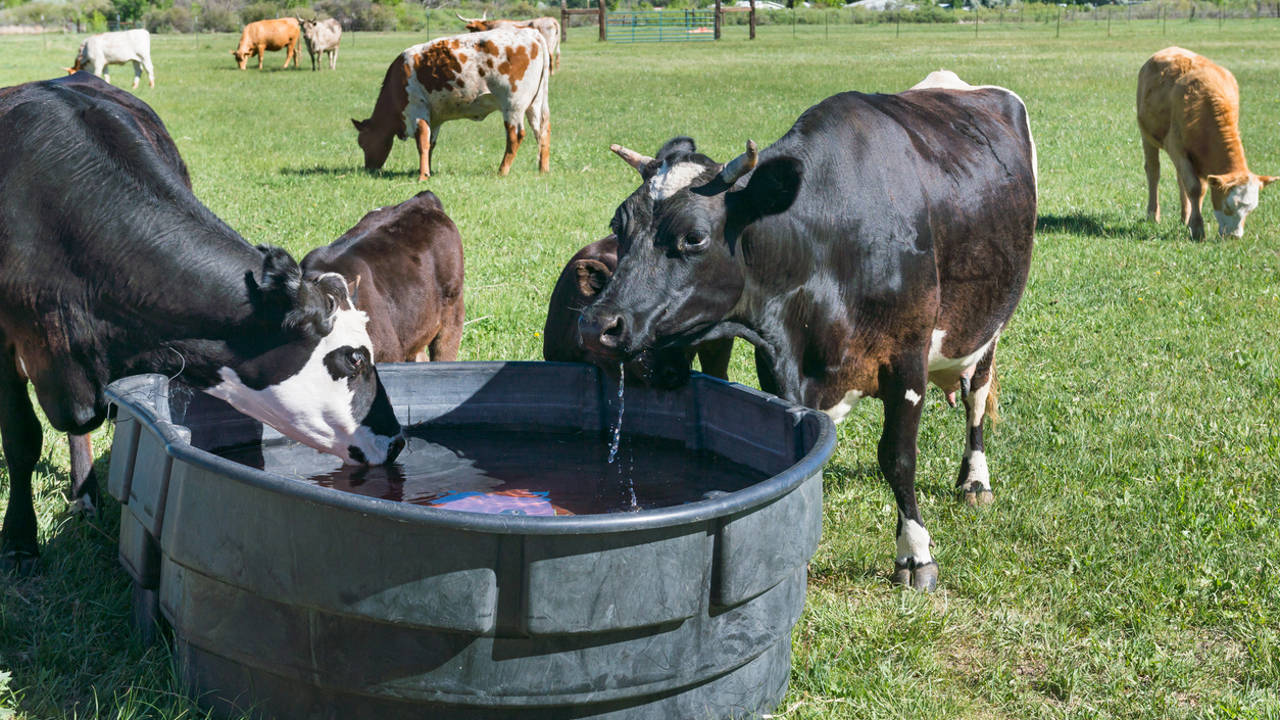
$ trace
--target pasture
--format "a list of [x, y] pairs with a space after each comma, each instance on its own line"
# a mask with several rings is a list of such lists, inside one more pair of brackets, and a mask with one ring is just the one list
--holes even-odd
[[[1230, 68], [1241, 85], [1243, 138], [1252, 171], [1280, 174], [1280, 95], [1277, 20], [1227, 22], [1115, 23], [1109, 39], [1100, 25], [1020, 25], [923, 27], [853, 26], [763, 28], [754, 44], [735, 28], [718, 44], [612, 46], [575, 27], [551, 86], [551, 168], [547, 176], [536, 173], [536, 144], [527, 139], [506, 179], [495, 175], [505, 141], [498, 119], [444, 124], [429, 182], [465, 238], [467, 319], [460, 359], [539, 359], [546, 298], [563, 263], [581, 246], [606, 234], [615, 206], [637, 186], [635, 172], [607, 150], [613, 141], [650, 154], [670, 136], [690, 133], [709, 156], [726, 162], [751, 138], [764, 146], [779, 137], [805, 108], [840, 90], [899, 92], [941, 66], [976, 84], [1003, 84], [1026, 100], [1039, 150], [1040, 208], [1038, 243], [1026, 294], [999, 347], [1001, 420], [986, 436], [997, 503], [980, 511], [957, 503], [952, 489], [963, 445], [963, 414], [931, 389], [919, 440], [918, 495], [941, 568], [939, 592], [928, 596], [891, 588], [894, 505], [874, 461], [882, 406], [865, 400], [841, 426], [839, 447], [826, 471], [824, 538], [811, 567], [807, 610], [794, 631], [791, 689], [778, 714], [788, 718], [1259, 718], [1280, 716], [1280, 305], [1280, 188], [1266, 191], [1242, 238], [1194, 243], [1177, 221], [1172, 166], [1163, 158], [1161, 225], [1145, 222], [1145, 181], [1133, 110], [1137, 69], [1153, 51], [1178, 43]], [[157, 88], [138, 92], [163, 118], [189, 166], [196, 195], [251, 242], [283, 245], [298, 256], [337, 237], [372, 208], [401, 202], [420, 189], [413, 144], [398, 141], [382, 174], [365, 173], [349, 119], [368, 117], [384, 71], [396, 53], [422, 36], [361, 34], [343, 37], [337, 72], [279, 71], [283, 53], [269, 53], [265, 71], [235, 69], [232, 35], [154, 36]], [[92, 521], [68, 515], [66, 439], [48, 430], [36, 480], [43, 572], [28, 579], [0, 578], [0, 718], [190, 718], [201, 714], [178, 695], [167, 650], [137, 646], [128, 629], [129, 587], [116, 561], [116, 504]], [[1, 38], [0, 86], [52, 77], [70, 62], [81, 36]], [[755, 385], [750, 352], [738, 344], [733, 379]], [[129, 86], [128, 67], [113, 67], [115, 85]], [[95, 435], [95, 449], [108, 450], [110, 432]], [[388, 547], [390, 552], [437, 552], [437, 548]], [[0, 469], [0, 501], [7, 500], [7, 475]]]

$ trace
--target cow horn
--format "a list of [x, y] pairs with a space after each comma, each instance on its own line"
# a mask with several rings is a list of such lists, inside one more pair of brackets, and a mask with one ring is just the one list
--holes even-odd
[[456, 17], [465, 24], [468, 24], [472, 21], [460, 15], [459, 13], [455, 12]]
[[746, 151], [725, 165], [719, 174], [720, 179], [727, 185], [731, 186], [744, 175], [754, 169], [758, 160], [758, 153], [756, 144], [748, 139]]
[[482, 16], [481, 20], [482, 22], [487, 20], [487, 9], [482, 10]]
[[610, 150], [615, 153], [626, 162], [638, 171], [643, 172], [644, 168], [654, 161], [654, 158], [646, 156], [617, 144], [611, 144]]

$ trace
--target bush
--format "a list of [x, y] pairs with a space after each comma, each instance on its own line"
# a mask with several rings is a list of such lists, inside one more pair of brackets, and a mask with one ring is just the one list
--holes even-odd
[[238, 13], [228, 8], [220, 7], [206, 7], [199, 16], [198, 29], [202, 31], [215, 32], [235, 32], [241, 29], [243, 25], [242, 21]]
[[266, 19], [273, 19], [279, 17], [282, 11], [282, 7], [274, 2], [267, 2], [263, 1], [244, 6], [240, 14], [242, 21], [246, 24]]
[[153, 33], [171, 33], [175, 32], [188, 33], [194, 31], [194, 17], [188, 8], [176, 5], [166, 9], [155, 8], [146, 12], [143, 17], [144, 28]]

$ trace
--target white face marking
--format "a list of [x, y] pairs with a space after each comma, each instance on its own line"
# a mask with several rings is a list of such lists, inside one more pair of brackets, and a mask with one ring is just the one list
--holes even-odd
[[324, 363], [325, 356], [331, 351], [346, 346], [368, 349], [372, 358], [372, 346], [366, 329], [367, 317], [365, 313], [352, 309], [340, 309], [334, 314], [332, 331], [320, 341], [302, 368], [295, 374], [274, 385], [258, 390], [246, 386], [232, 367], [223, 367], [218, 372], [223, 381], [206, 392], [227, 402], [240, 411], [273, 427], [288, 437], [318, 450], [338, 456], [347, 464], [356, 464], [347, 450], [351, 445], [359, 448], [371, 464], [379, 464], [385, 460], [392, 438], [376, 436], [352, 414], [353, 393], [346, 378], [333, 379]]
[[704, 172], [705, 168], [697, 163], [686, 162], [671, 166], [664, 163], [649, 181], [649, 190], [653, 201], [661, 201], [667, 199], [688, 186]]
[[927, 530], [921, 525], [913, 520], [908, 519], [900, 513], [901, 529], [897, 539], [897, 553], [896, 560], [899, 565], [906, 565], [913, 560], [916, 566], [930, 563], [932, 559], [929, 548], [930, 542], [930, 536]]
[[[1223, 211], [1215, 208], [1214, 212], [1218, 225], [1218, 231], [1221, 236], [1227, 236], [1242, 237], [1245, 219], [1258, 206], [1261, 183], [1256, 177], [1251, 177], [1247, 183], [1234, 186], [1227, 191], [1223, 200]], [[1231, 211], [1228, 215], [1225, 211]]]
[[921, 400], [921, 395], [913, 389], [907, 389], [904, 395], [905, 399], [913, 405], [918, 405]]
[[846, 393], [843, 399], [834, 406], [823, 411], [830, 416], [833, 422], [838, 424], [844, 419], [863, 396], [862, 392], [857, 390], [853, 390]]

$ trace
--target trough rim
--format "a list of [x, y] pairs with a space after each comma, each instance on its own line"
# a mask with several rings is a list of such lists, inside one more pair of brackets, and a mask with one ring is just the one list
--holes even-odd
[[[490, 534], [551, 535], [619, 534], [697, 524], [741, 513], [753, 512], [786, 495], [820, 472], [835, 448], [836, 430], [830, 416], [743, 385], [693, 372], [690, 383], [728, 385], [751, 396], [755, 402], [777, 406], [793, 418], [793, 428], [811, 417], [818, 425], [817, 437], [808, 452], [786, 469], [764, 481], [720, 497], [679, 505], [634, 512], [567, 516], [518, 516], [476, 513], [424, 506], [350, 493], [305, 482], [241, 464], [190, 445], [168, 417], [160, 417], [152, 403], [138, 400], [144, 387], [168, 396], [170, 377], [156, 374], [134, 375], [116, 381], [107, 387], [106, 395], [110, 403], [127, 408], [134, 418], [162, 440], [166, 452], [170, 457], [219, 474], [252, 487], [351, 512], [363, 513], [423, 526]], [[454, 366], [499, 371], [505, 368], [557, 365], [581, 367], [585, 363], [553, 363], [534, 361], [464, 361], [449, 363], [430, 363], [438, 370]], [[408, 368], [418, 363], [379, 363], [377, 368]]]

